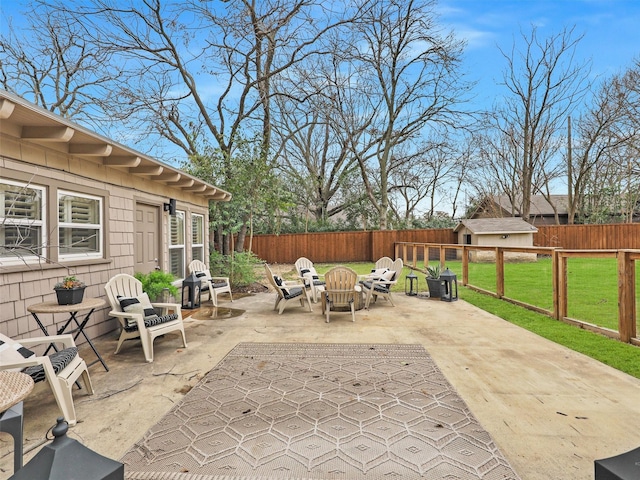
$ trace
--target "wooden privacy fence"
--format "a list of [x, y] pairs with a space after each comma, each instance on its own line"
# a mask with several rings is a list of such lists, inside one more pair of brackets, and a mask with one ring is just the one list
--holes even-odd
[[[314, 262], [330, 263], [363, 261], [372, 262], [383, 256], [393, 256], [395, 242], [409, 242], [451, 244], [458, 244], [457, 235], [450, 229], [423, 229], [415, 230], [360, 231], [269, 235], [258, 235], [253, 237], [252, 250], [257, 256], [268, 263], [294, 263], [296, 259], [302, 256], [310, 258]], [[539, 226], [533, 238], [534, 246], [560, 248], [572, 250], [611, 249], [640, 249], [640, 224], [608, 224], [604, 225], [573, 225]]]
[[539, 226], [533, 240], [535, 246], [560, 248], [571, 250], [612, 249], [618, 250], [623, 249], [640, 249], [640, 223], [626, 224], [572, 225]]
[[[451, 264], [452, 260], [460, 262], [461, 283], [468, 287], [538, 312], [546, 314], [556, 319], [629, 343], [640, 345], [640, 339], [637, 335], [636, 284], [636, 263], [640, 258], [640, 250], [568, 250], [545, 247], [500, 247], [445, 244], [430, 244], [410, 242], [400, 242], [395, 245], [394, 256], [403, 259], [405, 265], [412, 268], [424, 270], [434, 258], [443, 266]], [[617, 274], [617, 330], [601, 326], [579, 319], [570, 317], [568, 313], [569, 301], [568, 287], [570, 274], [568, 267], [569, 259], [615, 259]], [[529, 255], [536, 259], [545, 257], [551, 259], [551, 264], [549, 284], [552, 292], [552, 305], [548, 309], [509, 297], [505, 293], [505, 258], [511, 256], [512, 261], [519, 255]], [[495, 292], [470, 283], [469, 276], [470, 261], [477, 252], [491, 253], [491, 260], [495, 265]], [[594, 272], [595, 281], [601, 280], [602, 272]], [[577, 297], [576, 302], [585, 301]], [[486, 255], [483, 261], [487, 262]], [[433, 255], [434, 250], [438, 253]]]
[[272, 235], [258, 235], [253, 238], [252, 250], [255, 255], [268, 263], [293, 263], [300, 257], [306, 257], [317, 263], [362, 262], [372, 262], [384, 256], [392, 256], [394, 251], [394, 243], [400, 241], [434, 243], [455, 243], [456, 237], [452, 229], [425, 229], [423, 230], [404, 230], [337, 232], [294, 234]]

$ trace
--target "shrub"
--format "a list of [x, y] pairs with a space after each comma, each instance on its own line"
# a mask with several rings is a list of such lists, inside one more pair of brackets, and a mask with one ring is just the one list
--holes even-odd
[[137, 271], [133, 276], [142, 283], [143, 291], [146, 292], [151, 300], [157, 299], [161, 298], [164, 289], [167, 289], [175, 297], [178, 295], [178, 289], [172, 283], [175, 279], [172, 273], [156, 270], [146, 274]]
[[246, 286], [256, 281], [256, 276], [254, 267], [261, 262], [252, 252], [244, 252], [234, 253], [233, 257], [229, 255], [223, 255], [215, 250], [210, 256], [210, 269], [212, 276], [229, 276], [232, 286]]

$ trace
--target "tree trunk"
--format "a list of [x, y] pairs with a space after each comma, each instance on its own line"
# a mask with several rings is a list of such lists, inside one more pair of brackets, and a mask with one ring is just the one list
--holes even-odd
[[244, 248], [244, 245], [248, 229], [246, 222], [241, 228], [238, 234], [235, 246], [235, 251], [238, 252], [243, 252]]

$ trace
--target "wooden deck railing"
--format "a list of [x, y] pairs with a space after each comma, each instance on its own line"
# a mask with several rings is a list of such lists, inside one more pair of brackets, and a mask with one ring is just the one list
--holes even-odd
[[[407, 267], [424, 271], [429, 264], [436, 262], [443, 266], [460, 265], [461, 284], [478, 291], [544, 314], [556, 319], [629, 343], [640, 345], [640, 339], [637, 335], [636, 282], [636, 263], [640, 258], [640, 250], [567, 250], [538, 247], [503, 247], [405, 242], [397, 242], [394, 248], [396, 257], [402, 258]], [[568, 269], [569, 259], [584, 259], [595, 258], [616, 260], [617, 270], [617, 315], [618, 323], [617, 330], [596, 325], [583, 319], [569, 317], [569, 286], [570, 273]], [[505, 256], [526, 255], [551, 258], [551, 266], [549, 284], [552, 291], [552, 307], [546, 308], [510, 297], [505, 294]], [[495, 291], [470, 283], [469, 267], [478, 252], [485, 252], [484, 264], [489, 261], [495, 263]], [[596, 281], [602, 272], [594, 272], [594, 278]]]

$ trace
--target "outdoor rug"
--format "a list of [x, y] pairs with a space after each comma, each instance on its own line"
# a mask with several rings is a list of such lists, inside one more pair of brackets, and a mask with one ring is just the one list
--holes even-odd
[[344, 479], [353, 480], [365, 479], [418, 478], [457, 480], [519, 480], [517, 474], [421, 345], [240, 343], [123, 456], [128, 480]]

